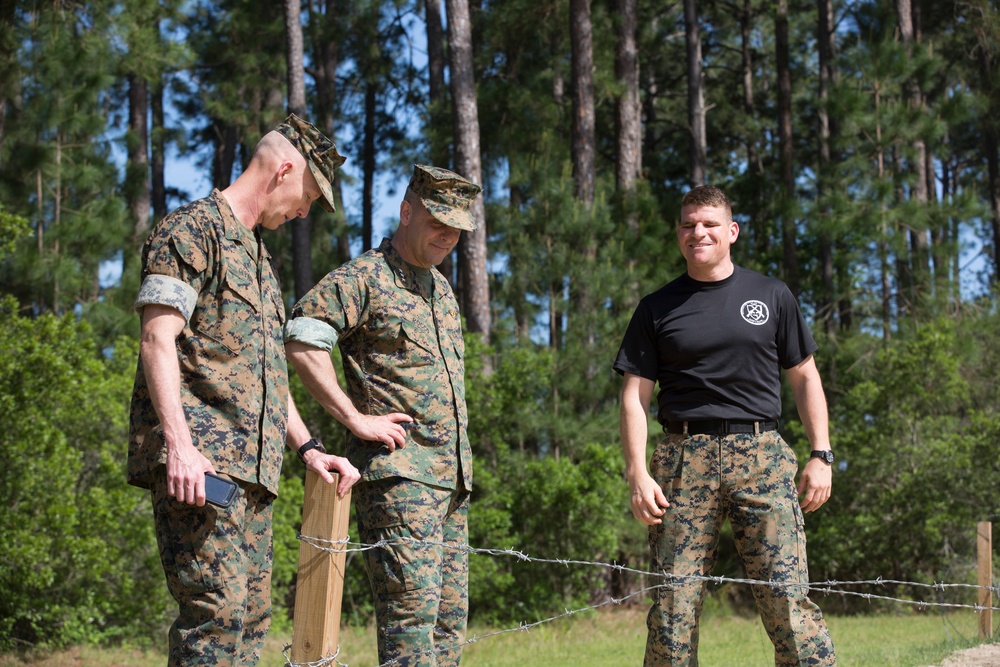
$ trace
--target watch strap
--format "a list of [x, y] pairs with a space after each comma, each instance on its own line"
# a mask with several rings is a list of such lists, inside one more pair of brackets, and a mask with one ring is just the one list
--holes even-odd
[[810, 454], [810, 458], [818, 458], [829, 464], [833, 463], [835, 458], [832, 450], [826, 449], [828, 450], [813, 450]]
[[317, 449], [322, 453], [327, 453], [321, 442], [317, 438], [312, 438], [300, 447], [297, 449], [297, 454], [301, 461], [305, 464], [305, 454], [313, 449]]

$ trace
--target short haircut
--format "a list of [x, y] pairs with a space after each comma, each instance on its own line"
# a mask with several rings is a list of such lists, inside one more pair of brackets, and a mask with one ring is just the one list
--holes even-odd
[[288, 159], [294, 159], [294, 156], [299, 155], [298, 150], [284, 137], [279, 133], [275, 131], [270, 131], [263, 136], [255, 147], [252, 158], [264, 162], [276, 160], [281, 161]]
[[722, 190], [717, 187], [710, 185], [701, 185], [693, 188], [686, 193], [682, 199], [681, 203], [681, 207], [693, 206], [696, 207], [718, 207], [726, 210], [730, 219], [732, 219], [732, 210], [730, 201]]

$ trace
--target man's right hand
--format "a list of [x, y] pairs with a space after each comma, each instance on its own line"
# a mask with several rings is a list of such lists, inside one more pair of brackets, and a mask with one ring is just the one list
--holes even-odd
[[206, 472], [215, 472], [213, 464], [192, 445], [188, 433], [186, 443], [167, 444], [167, 486], [168, 494], [181, 502], [202, 507], [205, 503], [205, 483], [204, 476]]
[[661, 517], [670, 506], [661, 488], [647, 472], [643, 471], [636, 479], [629, 479], [631, 491], [631, 506], [634, 517], [641, 522], [650, 526], [662, 523]]
[[387, 415], [375, 416], [357, 414], [355, 422], [348, 426], [355, 436], [364, 441], [378, 442], [387, 446], [390, 452], [394, 452], [396, 447], [403, 448], [406, 440], [406, 431], [401, 424], [414, 422], [411, 416], [403, 413], [392, 413]]

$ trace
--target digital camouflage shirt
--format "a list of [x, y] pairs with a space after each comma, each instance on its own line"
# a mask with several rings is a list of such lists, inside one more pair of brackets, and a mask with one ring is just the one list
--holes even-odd
[[[175, 307], [188, 321], [175, 343], [181, 378], [181, 401], [194, 446], [212, 462], [217, 472], [263, 486], [276, 495], [285, 438], [288, 396], [287, 370], [283, 344], [284, 306], [268, 253], [259, 237], [239, 222], [218, 189], [209, 197], [181, 207], [156, 224], [142, 250], [142, 284], [135, 306], [137, 310], [152, 303]], [[127, 481], [147, 488], [150, 471], [167, 460], [162, 429], [150, 398], [143, 363], [139, 358], [131, 404]]]
[[406, 263], [387, 238], [380, 245], [331, 272], [296, 304], [286, 330], [286, 341], [298, 341], [329, 351], [339, 343], [348, 395], [362, 415], [381, 415], [397, 412], [409, 414], [415, 422], [403, 425], [407, 432], [407, 444], [391, 453], [382, 443], [364, 442], [351, 435], [348, 444], [348, 458], [362, 473], [362, 480], [376, 480], [396, 476], [450, 489], [471, 489], [472, 468], [464, 385], [464, 344], [457, 302], [448, 283], [436, 269], [421, 270]]

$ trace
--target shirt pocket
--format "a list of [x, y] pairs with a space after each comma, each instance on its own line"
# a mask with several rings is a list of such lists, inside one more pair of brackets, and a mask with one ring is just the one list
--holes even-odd
[[196, 314], [192, 321], [192, 327], [196, 333], [207, 339], [206, 348], [214, 347], [209, 342], [232, 356], [237, 356], [245, 350], [259, 345], [263, 333], [261, 329], [261, 302], [256, 277], [228, 266], [214, 295]]
[[407, 412], [419, 420], [425, 417], [431, 406], [430, 401], [439, 383], [440, 356], [434, 331], [417, 321], [391, 316], [376, 322], [365, 342], [370, 362], [366, 367], [367, 384], [374, 404], [373, 409], [376, 413], [387, 410]]

